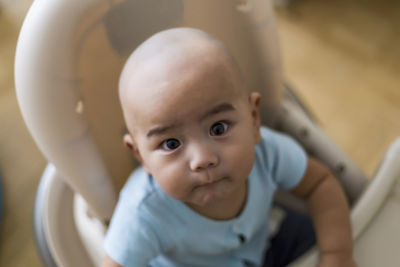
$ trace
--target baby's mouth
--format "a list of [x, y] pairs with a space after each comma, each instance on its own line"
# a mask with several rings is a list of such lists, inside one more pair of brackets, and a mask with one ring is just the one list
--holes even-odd
[[227, 179], [227, 177], [221, 177], [223, 178], [211, 179], [211, 180], [207, 182], [201, 183], [195, 186], [193, 190], [197, 189], [198, 188], [211, 186], [220, 182], [223, 180]]

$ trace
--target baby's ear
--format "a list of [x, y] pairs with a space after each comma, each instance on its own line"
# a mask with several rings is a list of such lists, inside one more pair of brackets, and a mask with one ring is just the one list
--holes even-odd
[[140, 163], [143, 167], [144, 171], [149, 174], [150, 174], [148, 169], [144, 163], [143, 159], [138, 148], [136, 143], [133, 138], [131, 134], [128, 133], [123, 136], [123, 142], [126, 147], [132, 152], [135, 157]]
[[257, 92], [251, 92], [249, 96], [249, 101], [251, 113], [251, 115], [253, 122], [253, 126], [255, 137], [256, 143], [257, 143], [261, 140], [260, 127], [261, 122], [260, 120], [260, 116], [259, 109], [261, 97], [259, 93]]
[[123, 136], [123, 142], [126, 147], [131, 151], [133, 152], [134, 148], [134, 144], [133, 139], [131, 135], [131, 134], [128, 133]]
[[123, 142], [126, 147], [130, 150], [138, 161], [142, 164], [143, 164], [143, 161], [139, 151], [135, 142], [131, 134], [128, 133], [123, 136]]

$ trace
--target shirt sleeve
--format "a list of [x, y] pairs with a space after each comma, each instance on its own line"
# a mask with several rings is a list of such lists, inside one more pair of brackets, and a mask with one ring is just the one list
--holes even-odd
[[272, 179], [277, 185], [277, 186], [287, 190], [295, 187], [301, 180], [305, 173], [307, 165], [307, 156], [303, 148], [290, 136], [272, 130], [262, 126], [261, 130], [262, 140], [259, 145], [264, 158], [264, 161], [267, 166], [267, 170], [270, 174]]
[[121, 201], [118, 203], [105, 238], [104, 245], [105, 252], [115, 261], [119, 264], [126, 267], [144, 267], [149, 265], [150, 260], [156, 257], [160, 254], [160, 247], [157, 237], [149, 224], [138, 215], [132, 207], [129, 207], [129, 203], [125, 203]]

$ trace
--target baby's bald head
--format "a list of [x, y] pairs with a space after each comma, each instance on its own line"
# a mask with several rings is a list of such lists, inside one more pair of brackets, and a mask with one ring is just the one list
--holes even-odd
[[[172, 97], [174, 94], [173, 89], [175, 85], [181, 86], [186, 83], [203, 82], [205, 77], [210, 74], [214, 76], [222, 75], [225, 79], [231, 83], [232, 93], [247, 97], [247, 93], [241, 73], [236, 63], [223, 44], [205, 32], [196, 29], [186, 28], [177, 28], [160, 32], [152, 36], [139, 46], [132, 54], [127, 61], [121, 74], [119, 86], [119, 94], [123, 112], [126, 121], [135, 121], [135, 113], [141, 114], [137, 109], [140, 103], [146, 102], [149, 99], [153, 99], [167, 91]], [[127, 124], [129, 131], [132, 132], [132, 126]]]

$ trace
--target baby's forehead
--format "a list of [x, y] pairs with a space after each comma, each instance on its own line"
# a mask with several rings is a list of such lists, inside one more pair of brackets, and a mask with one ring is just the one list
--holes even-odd
[[[135, 94], [142, 92], [145, 87], [155, 85], [155, 83], [166, 83], [174, 81], [177, 79], [181, 80], [198, 75], [203, 75], [207, 73], [217, 76], [226, 76], [230, 78], [238, 75], [235, 71], [231, 63], [220, 49], [210, 46], [202, 46], [202, 44], [195, 43], [191, 46], [178, 46], [169, 48], [152, 55], [147, 54], [145, 57], [140, 56], [127, 63], [121, 76], [120, 85], [120, 90], [127, 91], [131, 91]], [[197, 82], [201, 82], [200, 78]]]
[[208, 59], [204, 57], [200, 58], [195, 57], [182, 59], [174, 59], [162, 61], [156, 60], [147, 62], [136, 69], [130, 70], [131, 73], [127, 72], [129, 81], [127, 82], [125, 90], [127, 94], [139, 101], [147, 101], [150, 99], [157, 99], [163, 96], [168, 95], [172, 97], [181, 97], [187, 94], [197, 93], [201, 94], [209, 87], [223, 88], [228, 89], [233, 93], [239, 89], [237, 82], [237, 78], [224, 64], [220, 64], [216, 58], [212, 56]]

